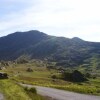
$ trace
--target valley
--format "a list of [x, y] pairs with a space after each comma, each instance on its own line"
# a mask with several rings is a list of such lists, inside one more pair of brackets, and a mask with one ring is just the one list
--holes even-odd
[[[1, 87], [0, 88], [0, 92], [4, 94], [4, 97], [8, 100], [47, 100], [51, 100], [48, 96], [50, 95], [44, 95], [38, 94], [38, 90], [32, 87], [33, 88], [23, 87], [18, 84], [20, 83], [34, 86], [40, 86], [46, 88], [53, 88], [68, 92], [69, 93], [68, 91], [73, 92], [90, 95], [90, 96], [95, 95], [99, 97], [100, 97], [100, 43], [98, 42], [88, 42], [76, 37], [71, 39], [63, 37], [50, 36], [42, 32], [37, 31], [35, 30], [31, 30], [33, 31], [21, 32], [17, 32], [0, 38], [0, 73], [5, 76], [7, 77], [1, 77], [0, 82]], [[17, 92], [15, 91], [19, 91], [19, 93]]]
[[[94, 76], [90, 78], [88, 78], [88, 81], [80, 82], [76, 82], [66, 81], [61, 78], [62, 73], [60, 73], [58, 69], [53, 68], [49, 69], [45, 66], [47, 65], [41, 61], [38, 61], [34, 60], [27, 63], [21, 64], [19, 64], [13, 63], [8, 66], [5, 66], [5, 69], [1, 70], [2, 73], [2, 71], [8, 73], [9, 77], [9, 79], [15, 82], [26, 84], [28, 84], [40, 86], [51, 87], [64, 90], [78, 92], [78, 93], [82, 93], [96, 95], [100, 95], [100, 78], [99, 76], [100, 74], [96, 74], [95, 79]], [[30, 68], [32, 70], [26, 70]], [[57, 77], [51, 77], [55, 75]], [[80, 71], [82, 71], [81, 68]], [[83, 72], [85, 75], [84, 71]], [[71, 68], [70, 70], [72, 70]]]

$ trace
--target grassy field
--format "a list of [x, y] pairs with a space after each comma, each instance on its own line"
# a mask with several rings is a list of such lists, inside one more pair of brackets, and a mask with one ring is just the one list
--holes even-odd
[[13, 81], [9, 79], [4, 79], [6, 80], [0, 80], [0, 92], [4, 94], [4, 96], [5, 100], [45, 100], [43, 97], [33, 92], [29, 91], [27, 91], [23, 88], [17, 84]]
[[[72, 91], [82, 93], [97, 95], [100, 95], [100, 78], [94, 79], [90, 79], [89, 81], [82, 83], [74, 83], [66, 81], [64, 81], [60, 79], [52, 79], [51, 76], [53, 75], [57, 75], [59, 77], [60, 75], [57, 70], [51, 69], [53, 70], [49, 70], [44, 66], [40, 66], [33, 63], [29, 63], [25, 64], [13, 64], [8, 67], [4, 70], [1, 70], [8, 73], [9, 74], [9, 78], [14, 81], [30, 84], [36, 85], [43, 86], [51, 87], [60, 89]], [[30, 68], [34, 71], [33, 72], [29, 72], [25, 71], [28, 69], [26, 68]]]
[[14, 83], [9, 80], [0, 80], [0, 91], [3, 92], [3, 93], [6, 98], [6, 100], [23, 100], [21, 99], [26, 100], [31, 100], [31, 98], [25, 93], [24, 89], [19, 86], [18, 85]]

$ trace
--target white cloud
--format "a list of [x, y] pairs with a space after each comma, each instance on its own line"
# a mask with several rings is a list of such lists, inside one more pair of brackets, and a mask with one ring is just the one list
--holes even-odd
[[36, 29], [52, 35], [62, 36], [71, 37], [77, 36], [86, 40], [95, 41], [100, 41], [100, 12], [99, 14], [100, 5], [99, 7], [100, 1], [98, 0], [36, 0], [38, 1], [30, 0], [27, 1], [23, 0], [4, 0], [5, 2], [9, 1], [9, 4], [12, 4], [12, 2], [16, 4], [17, 3], [27, 4], [29, 5], [25, 8], [21, 7], [21, 10], [19, 10], [16, 12], [13, 11], [13, 10], [8, 14], [6, 14], [6, 17], [2, 18], [0, 21], [0, 33], [5, 33], [1, 35], [3, 35], [11, 32], [18, 31], [22, 30], [21, 31], [33, 29]]

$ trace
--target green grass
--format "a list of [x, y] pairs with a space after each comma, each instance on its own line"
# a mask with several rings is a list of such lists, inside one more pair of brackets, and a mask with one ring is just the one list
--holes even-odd
[[[54, 86], [54, 88], [66, 90], [77, 92], [81, 93], [90, 94], [96, 95], [100, 95], [100, 94], [99, 90], [100, 92], [100, 89], [95, 88], [97, 87], [90, 86], [92, 87], [88, 86], [82, 86], [75, 84], [70, 84], [72, 85], [60, 86]], [[99, 93], [98, 93], [98, 92], [99, 92]]]
[[31, 98], [26, 94], [28, 93], [25, 93], [24, 89], [16, 84], [9, 80], [0, 80], [0, 92], [1, 90], [4, 95], [6, 99], [7, 100], [31, 100]]
[[3, 93], [6, 100], [44, 100], [43, 97], [38, 95], [39, 94], [33, 93], [35, 92], [31, 89], [30, 91], [26, 91], [25, 89], [14, 82], [8, 79], [9, 80], [0, 80], [0, 92], [2, 92]]

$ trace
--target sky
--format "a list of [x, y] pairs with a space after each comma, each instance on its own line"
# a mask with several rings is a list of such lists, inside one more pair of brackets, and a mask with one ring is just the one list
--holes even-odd
[[48, 35], [61, 36], [67, 37], [69, 38], [78, 37], [85, 40], [90, 41], [100, 42], [100, 0], [0, 0], [0, 37], [3, 36], [7, 35], [7, 34], [16, 32], [17, 31], [21, 31], [38, 30], [45, 33], [50, 34]]

